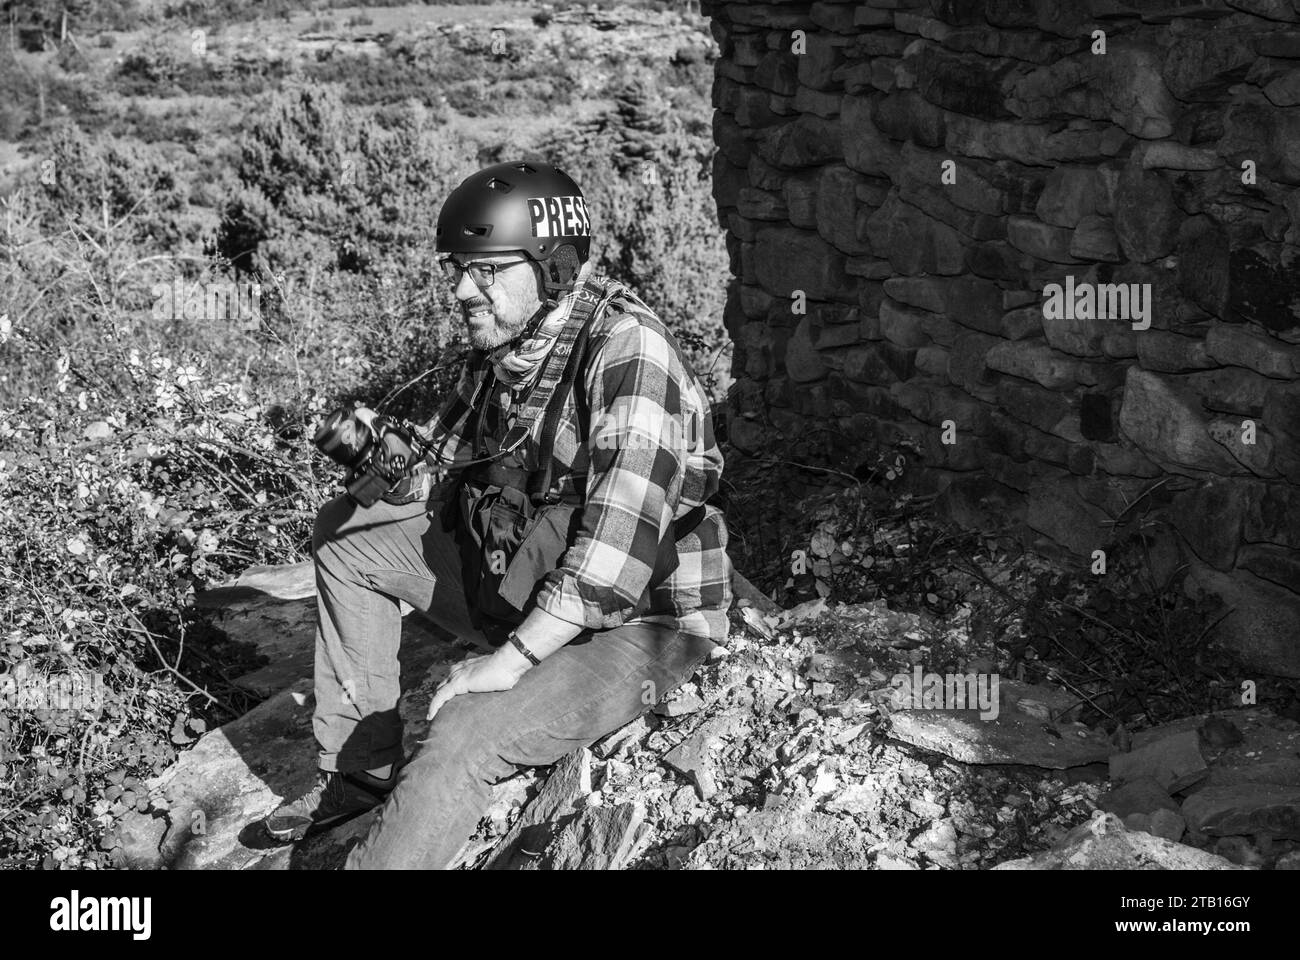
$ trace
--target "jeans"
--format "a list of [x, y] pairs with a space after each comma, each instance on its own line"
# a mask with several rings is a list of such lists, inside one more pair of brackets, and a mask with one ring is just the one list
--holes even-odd
[[[367, 836], [348, 856], [346, 869], [446, 868], [470, 836], [490, 803], [491, 785], [522, 767], [548, 765], [629, 722], [690, 675], [713, 647], [713, 641], [658, 624], [635, 623], [603, 632], [586, 631], [528, 671], [510, 691], [457, 695], [440, 710], [418, 752], [400, 771], [397, 784]], [[342, 495], [326, 504], [317, 516], [313, 538], [319, 618], [316, 642], [314, 731], [322, 770], [344, 772], [376, 768], [402, 760], [398, 653], [401, 630], [400, 600], [425, 613], [435, 623], [458, 636], [485, 644], [488, 639], [471, 625], [462, 587], [457, 541], [440, 527], [438, 502], [395, 505], [382, 501], [362, 509]]]

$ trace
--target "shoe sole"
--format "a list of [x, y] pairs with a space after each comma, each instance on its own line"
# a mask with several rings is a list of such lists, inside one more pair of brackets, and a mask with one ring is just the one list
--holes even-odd
[[328, 819], [313, 822], [305, 826], [297, 826], [285, 829], [273, 829], [267, 822], [263, 824], [266, 833], [271, 839], [282, 842], [295, 842], [328, 831], [375, 809], [382, 805], [377, 803], [372, 806], [336, 816]]

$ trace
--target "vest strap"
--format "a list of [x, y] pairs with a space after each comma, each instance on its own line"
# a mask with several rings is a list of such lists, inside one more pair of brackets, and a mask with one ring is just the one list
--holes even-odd
[[[622, 289], [622, 284], [605, 278], [602, 283], [589, 277], [577, 294], [569, 316], [546, 359], [542, 372], [530, 391], [517, 419], [502, 441], [502, 450], [512, 452], [520, 447], [531, 434], [536, 424], [548, 408], [557, 388], [562, 385], [571, 387], [578, 374], [578, 369], [570, 369], [569, 359], [580, 337], [600, 307]], [[551, 451], [549, 446], [541, 452], [543, 462], [539, 464], [544, 470]], [[563, 402], [565, 391], [561, 391], [559, 402]]]

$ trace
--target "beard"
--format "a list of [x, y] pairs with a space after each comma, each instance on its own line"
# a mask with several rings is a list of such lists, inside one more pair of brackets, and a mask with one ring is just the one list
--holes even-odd
[[[493, 350], [515, 339], [523, 330], [526, 324], [526, 318], [522, 316], [518, 319], [510, 322], [502, 322], [497, 315], [495, 308], [489, 304], [485, 304], [490, 313], [477, 321], [477, 325], [468, 325], [468, 340], [472, 348], [483, 351]], [[480, 307], [467, 310], [467, 324], [469, 314]]]

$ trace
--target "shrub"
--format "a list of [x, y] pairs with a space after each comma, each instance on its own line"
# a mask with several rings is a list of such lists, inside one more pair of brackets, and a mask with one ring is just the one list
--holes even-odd
[[[40, 218], [19, 195], [8, 243], [0, 251], [6, 282], [0, 286], [0, 368], [31, 371], [21, 384], [5, 374], [0, 399], [0, 575], [16, 588], [0, 593], [0, 684], [7, 702], [38, 693], [65, 676], [99, 677], [104, 696], [88, 702], [0, 712], [0, 838], [8, 865], [102, 867], [114, 864], [115, 823], [128, 810], [159, 806], [143, 785], [204, 729], [239, 715], [254, 702], [226, 678], [251, 656], [212, 633], [189, 607], [195, 589], [252, 564], [305, 556], [315, 510], [330, 491], [332, 476], [308, 451], [309, 422], [325, 407], [326, 398], [304, 389], [273, 425], [248, 384], [206, 352], [166, 354], [143, 346], [151, 337], [130, 305], [132, 286], [108, 284], [102, 263], [86, 261], [88, 246], [64, 235], [31, 240]], [[36, 289], [44, 256], [89, 281]]]
[[[210, 381], [202, 357], [172, 358], [110, 348], [97, 354], [59, 350], [55, 378], [46, 394], [0, 410], [0, 492], [8, 508], [0, 514], [4, 579], [18, 586], [0, 599], [0, 659], [14, 691], [22, 694], [63, 675], [99, 675], [105, 688], [102, 702], [0, 715], [0, 807], [10, 813], [0, 822], [0, 845], [23, 862], [67, 866], [109, 866], [113, 861], [115, 820], [130, 809], [157, 807], [141, 783], [161, 771], [204, 729], [239, 715], [255, 702], [224, 678], [251, 656], [213, 635], [189, 608], [195, 588], [249, 565], [304, 555], [314, 512], [328, 487], [306, 455], [301, 416], [287, 429], [272, 431], [260, 406], [237, 384]], [[127, 378], [108, 376], [110, 362]]]
[[[11, 58], [0, 57], [0, 88], [6, 92], [5, 105], [27, 119], [26, 125], [18, 128], [16, 139], [29, 140], [48, 131], [41, 126], [50, 118], [60, 118], [64, 115], [75, 118], [88, 127], [101, 125], [105, 120], [100, 94], [86, 76], [70, 77], [48, 66], [35, 70], [27, 70]], [[53, 127], [61, 121], [56, 119], [50, 122]]]
[[176, 85], [189, 72], [189, 64], [180, 57], [171, 46], [159, 36], [151, 36], [140, 48], [131, 50], [124, 55], [117, 69], [118, 76], [129, 82], [123, 92], [148, 92], [151, 87]]
[[11, 11], [15, 12], [20, 23], [30, 24], [43, 30], [57, 40], [65, 11], [69, 28], [79, 36], [84, 36], [100, 30], [131, 30], [141, 21], [142, 13], [138, 0], [5, 0], [0, 6], [0, 12], [7, 23]]
[[136, 214], [128, 223], [139, 231], [131, 240], [147, 237], [164, 246], [178, 245], [187, 232], [185, 192], [178, 180], [175, 166], [160, 149], [113, 138], [95, 140], [70, 121], [62, 121], [54, 128], [46, 143], [46, 159], [51, 162], [52, 182], [40, 184], [44, 192], [43, 223], [48, 230], [66, 229], [69, 221], [85, 223], [88, 229], [97, 224], [123, 222], [128, 213]]
[[85, 73], [89, 68], [89, 62], [84, 54], [75, 43], [65, 43], [60, 47], [56, 61], [59, 68], [66, 73], [76, 74]]
[[[7, 866], [105, 867], [115, 863], [115, 824], [129, 810], [161, 809], [165, 799], [149, 796], [143, 781], [164, 769], [202, 730], [238, 716], [255, 702], [228, 678], [254, 665], [251, 653], [216, 635], [190, 607], [195, 590], [252, 565], [307, 557], [313, 518], [338, 479], [309, 446], [314, 422], [331, 402], [329, 378], [305, 376], [298, 362], [340, 368], [339, 347], [319, 336], [313, 349], [235, 333], [230, 323], [167, 321], [151, 315], [154, 283], [177, 277], [182, 262], [191, 281], [228, 277], [221, 262], [181, 261], [157, 254], [156, 224], [136, 221], [159, 210], [136, 203], [111, 230], [89, 220], [82, 231], [46, 231], [41, 223], [90, 194], [71, 181], [62, 194], [24, 188], [8, 200], [7, 230], [0, 250], [0, 461], [0, 578], [17, 588], [0, 592], [0, 693], [9, 703], [69, 676], [99, 676], [103, 700], [70, 708], [0, 711], [0, 842]], [[120, 155], [122, 179], [141, 178], [149, 163], [128, 152]], [[99, 169], [112, 145], [84, 145], [85, 170]]]
[[563, 139], [547, 158], [563, 167], [584, 189], [591, 209], [598, 269], [628, 282], [681, 340], [693, 365], [719, 400], [727, 387], [729, 364], [723, 358], [727, 343], [722, 317], [729, 264], [722, 229], [717, 225], [711, 175], [712, 142], [706, 131], [692, 130], [675, 114], [654, 107], [643, 83], [627, 85], [618, 111], [580, 129], [575, 137]]

